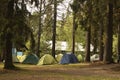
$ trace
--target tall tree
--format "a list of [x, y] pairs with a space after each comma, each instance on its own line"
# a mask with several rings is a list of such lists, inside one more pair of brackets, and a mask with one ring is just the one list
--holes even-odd
[[80, 5], [78, 1], [76, 0], [74, 0], [71, 6], [71, 7], [73, 11], [73, 22], [72, 35], [72, 52], [74, 55], [75, 51], [75, 41], [76, 43], [75, 38], [75, 33], [78, 25], [77, 22], [77, 15]]
[[118, 64], [120, 61], [120, 25], [118, 25], [118, 50], [117, 48], [118, 52], [117, 50], [118, 54]]
[[92, 0], [89, 0], [88, 3], [88, 14], [89, 12], [88, 17], [88, 23], [86, 33], [86, 51], [85, 62], [90, 62], [90, 49], [91, 35], [91, 28], [92, 20], [91, 22], [92, 18]]
[[52, 43], [52, 55], [55, 59], [55, 49], [56, 37], [56, 28], [57, 16], [57, 0], [54, 0], [54, 13], [53, 26], [53, 30]]
[[5, 50], [5, 48], [4, 43], [5, 43], [3, 39], [5, 35], [2, 33], [2, 31], [7, 23], [7, 19], [5, 18], [6, 14], [5, 16], [6, 13], [8, 1], [6, 0], [2, 1], [4, 0], [1, 0], [0, 3], [0, 28], [1, 26], [0, 33], [0, 53], [1, 51], [0, 56], [0, 61], [3, 61], [5, 58], [5, 54], [4, 56]]
[[43, 3], [42, 5], [43, 1], [43, 0], [40, 1], [39, 16], [39, 22], [38, 35], [38, 43], [37, 52], [37, 56], [40, 57], [40, 43], [41, 35], [42, 23], [42, 7]]
[[99, 1], [101, 0], [95, 0], [93, 3], [93, 8], [92, 15], [93, 13], [92, 26], [92, 30], [91, 34], [92, 32], [91, 38], [92, 36], [91, 42], [94, 48], [93, 49], [93, 54], [94, 54], [98, 51], [99, 51], [100, 59], [101, 62], [103, 59], [103, 50], [104, 52], [103, 48], [103, 44], [104, 46], [103, 41], [103, 34], [104, 26], [105, 18], [106, 10], [106, 6], [104, 2], [102, 1], [104, 0]]
[[103, 61], [103, 57], [104, 49], [103, 36], [103, 31], [104, 33], [103, 29], [104, 31], [103, 26], [103, 21], [101, 21], [100, 25], [99, 23], [100, 28], [99, 33], [100, 33], [99, 44], [99, 51], [100, 57], [100, 61]]
[[[5, 38], [3, 39], [5, 42], [5, 47], [6, 51], [5, 56], [5, 62], [4, 67], [5, 69], [9, 69], [14, 68], [14, 66], [12, 62], [12, 46], [14, 42], [16, 45], [16, 47], [21, 46], [23, 46], [24, 42], [28, 39], [29, 33], [31, 33], [31, 30], [28, 26], [26, 22], [25, 16], [26, 17], [28, 13], [27, 11], [26, 4], [24, 4], [24, 0], [21, 1], [23, 2], [19, 3], [17, 2], [19, 1], [14, 0], [10, 0], [9, 2], [8, 0], [7, 9], [6, 15], [7, 23], [6, 25], [3, 29], [3, 33], [5, 36]], [[22, 25], [22, 29], [21, 27]]]
[[5, 33], [6, 31], [5, 40], [5, 48], [6, 52], [5, 55], [5, 60], [4, 67], [5, 69], [9, 69], [14, 68], [14, 66], [12, 62], [12, 38], [13, 36], [11, 32], [12, 30], [11, 29], [13, 26], [13, 20], [12, 20], [14, 13], [14, 0], [10, 0], [8, 3], [7, 10], [7, 17], [8, 23], [6, 24]]
[[104, 56], [104, 60], [103, 58], [104, 63], [112, 63], [113, 62], [112, 55], [113, 55], [112, 50], [113, 34], [113, 0], [109, 0], [108, 3], [108, 25], [106, 26], [105, 37], [105, 47]]
[[75, 22], [76, 18], [76, 15], [74, 11], [73, 13], [73, 23], [72, 36], [72, 52], [74, 55], [75, 51], [75, 33], [76, 21]]
[[118, 28], [118, 33], [117, 31], [118, 38], [118, 42], [117, 40], [118, 45], [117, 48], [118, 46], [117, 50], [118, 56], [118, 61], [116, 62], [120, 63], [120, 4], [119, 6], [120, 0], [116, 0], [115, 4], [115, 8], [114, 15], [117, 19], [116, 20], [116, 24], [118, 25], [116, 25]]

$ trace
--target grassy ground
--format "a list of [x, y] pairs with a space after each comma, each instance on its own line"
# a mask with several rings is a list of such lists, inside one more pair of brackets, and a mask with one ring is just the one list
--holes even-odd
[[0, 80], [120, 80], [120, 65], [118, 64], [105, 65], [101, 64], [78, 64], [62, 65], [47, 65], [41, 66], [31, 65], [15, 64], [17, 66], [21, 69], [19, 70], [5, 70], [3, 69], [3, 65], [1, 62], [0, 67]]

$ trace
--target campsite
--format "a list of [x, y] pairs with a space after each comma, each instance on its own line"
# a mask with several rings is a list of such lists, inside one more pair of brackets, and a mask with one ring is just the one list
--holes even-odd
[[0, 80], [120, 80], [120, 0], [0, 0]]
[[[120, 75], [119, 77], [120, 71], [120, 65], [118, 64], [104, 64], [100, 62], [90, 63], [82, 63], [78, 61], [81, 59], [81, 55], [78, 55], [78, 59], [75, 55], [68, 53], [68, 54], [61, 55], [63, 54], [58, 54], [58, 58], [56, 55], [56, 61], [50, 54], [46, 54], [39, 59], [35, 54], [30, 54], [21, 56], [21, 59], [17, 59], [21, 61], [13, 64], [17, 67], [15, 69], [9, 70], [3, 69], [4, 66], [2, 65], [5, 63], [0, 63], [0, 80], [9, 80], [7, 79], [16, 80], [120, 80]], [[91, 56], [93, 61], [93, 59], [94, 54], [93, 56]], [[57, 61], [58, 60], [60, 61]]]

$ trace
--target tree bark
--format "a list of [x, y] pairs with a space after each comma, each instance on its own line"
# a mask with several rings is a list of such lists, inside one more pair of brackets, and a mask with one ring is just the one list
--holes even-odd
[[6, 49], [5, 54], [5, 59], [4, 68], [7, 69], [13, 69], [14, 67], [12, 60], [12, 32], [11, 27], [13, 27], [13, 23], [12, 19], [14, 15], [14, 0], [10, 0], [8, 3], [7, 8], [6, 17], [8, 21], [8, 23], [6, 25], [5, 30], [6, 34], [5, 39], [5, 51]]
[[86, 51], [85, 62], [90, 62], [90, 44], [91, 34], [90, 36], [91, 32], [91, 27], [89, 26], [87, 31], [86, 32]]
[[73, 55], [75, 52], [75, 34], [76, 24], [75, 19], [76, 21], [76, 15], [77, 14], [73, 13], [73, 23], [72, 36], [72, 51]]
[[13, 69], [14, 67], [12, 60], [12, 34], [11, 33], [7, 33], [6, 36], [6, 46], [5, 44], [6, 48], [5, 59], [4, 68], [7, 69]]
[[100, 61], [103, 61], [104, 47], [103, 38], [103, 22], [101, 20], [100, 27], [100, 32], [99, 45], [99, 51], [100, 57], [99, 55]]
[[0, 58], [0, 62], [3, 62], [1, 61], [5, 60], [5, 49], [3, 48], [1, 48]]
[[39, 58], [40, 56], [40, 45], [41, 33], [42, 29], [41, 31], [42, 27], [42, 17], [41, 19], [42, 15], [42, 0], [40, 1], [40, 5], [39, 18], [39, 22], [38, 35], [38, 43], [37, 50], [37, 54], [36, 54]]
[[0, 52], [0, 63], [2, 61], [2, 57]]
[[92, 30], [94, 31], [93, 34], [93, 49], [92, 54], [96, 54], [97, 50], [97, 46], [98, 48], [97, 43], [98, 40], [97, 39], [97, 34], [98, 34], [96, 29]]
[[117, 50], [118, 54], [118, 58], [117, 62], [120, 63], [120, 25], [118, 25], [118, 50], [117, 48], [118, 52]]
[[105, 45], [104, 58], [103, 62], [106, 63], [113, 63], [112, 54], [113, 56], [112, 49], [113, 35], [113, 4], [114, 3], [110, 2], [108, 4], [108, 24], [106, 28], [106, 36]]
[[91, 36], [91, 26], [92, 20], [91, 22], [92, 18], [92, 2], [93, 1], [89, 0], [88, 4], [89, 2], [89, 4], [88, 8], [89, 6], [88, 14], [89, 12], [88, 19], [89, 17], [88, 21], [88, 25], [86, 33], [86, 51], [85, 62], [90, 62], [90, 50]]
[[56, 28], [57, 16], [57, 0], [54, 0], [54, 18], [53, 22], [54, 20], [53, 25], [53, 30], [52, 43], [52, 55], [55, 59], [55, 49], [56, 37]]

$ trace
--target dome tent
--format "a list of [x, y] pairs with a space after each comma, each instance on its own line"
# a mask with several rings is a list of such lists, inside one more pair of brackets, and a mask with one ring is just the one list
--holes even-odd
[[27, 55], [21, 55], [23, 56], [19, 57], [18, 58], [21, 64], [23, 61], [24, 61]]
[[80, 54], [76, 56], [78, 57], [77, 58], [79, 62], [83, 62], [84, 60], [82, 55]]
[[78, 63], [78, 59], [77, 58], [74, 54], [70, 53], [66, 53], [68, 54], [64, 54], [60, 62], [60, 64], [65, 64], [74, 63]]
[[95, 54], [90, 57], [91, 61], [95, 62], [93, 61], [99, 61], [99, 54]]
[[56, 57], [57, 63], [58, 61], [59, 63], [62, 58], [63, 54], [58, 54]]
[[48, 65], [57, 63], [55, 59], [49, 54], [46, 54], [42, 57], [41, 58], [38, 63], [37, 65]]
[[29, 55], [25, 55], [23, 58], [23, 60], [21, 60], [23, 64], [37, 64], [39, 60], [39, 58], [34, 54], [27, 54]]
[[[23, 52], [19, 51], [18, 50], [17, 55], [18, 61], [19, 59], [20, 60], [23, 55]], [[20, 62], [21, 61], [19, 61], [19, 62]]]

